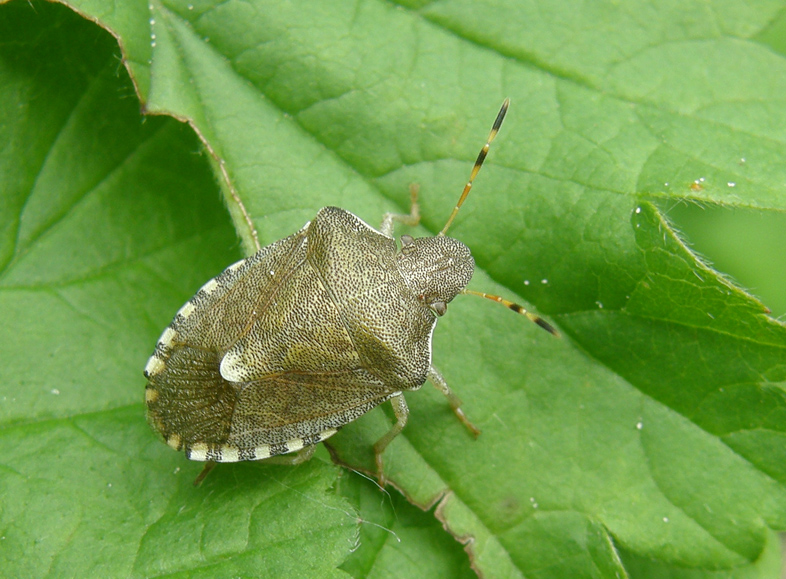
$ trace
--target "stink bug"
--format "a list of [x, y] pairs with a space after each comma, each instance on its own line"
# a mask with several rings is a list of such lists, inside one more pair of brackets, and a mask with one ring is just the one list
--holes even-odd
[[145, 369], [147, 416], [151, 425], [173, 449], [184, 450], [188, 459], [209, 462], [197, 483], [214, 463], [264, 459], [297, 451], [291, 462], [299, 462], [311, 456], [316, 445], [379, 404], [391, 400], [397, 423], [374, 446], [377, 468], [382, 481], [382, 452], [407, 423], [408, 408], [402, 392], [419, 389], [428, 379], [445, 394], [456, 415], [476, 436], [479, 432], [460, 409], [461, 402], [431, 363], [431, 337], [438, 318], [446, 313], [447, 306], [458, 293], [478, 295], [503, 304], [556, 334], [551, 325], [517, 305], [500, 297], [466, 290], [475, 267], [469, 248], [445, 234], [462, 205], [509, 108], [505, 100], [466, 185], [444, 228], [437, 236], [415, 239], [404, 234], [399, 249], [393, 236], [394, 222], [416, 225], [419, 221], [417, 190], [413, 189], [410, 215], [385, 214], [379, 232], [343, 208], [325, 207], [299, 231], [256, 252], [208, 282], [180, 310], [161, 336]]

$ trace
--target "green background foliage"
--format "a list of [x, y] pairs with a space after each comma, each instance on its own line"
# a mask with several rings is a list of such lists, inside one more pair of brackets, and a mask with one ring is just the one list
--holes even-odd
[[[783, 312], [783, 293], [749, 264], [760, 258], [743, 242], [766, 237], [758, 223], [773, 223], [771, 246], [781, 244], [786, 203], [786, 13], [782, 2], [403, 2], [230, 2], [69, 2], [69, 6], [15, 1], [0, 5], [0, 435], [0, 567], [11, 576], [89, 576], [462, 577], [477, 572], [487, 577], [778, 577], [781, 563], [777, 531], [786, 529], [786, 329], [754, 298], [694, 254], [669, 221], [675, 220], [703, 250]], [[481, 176], [450, 233], [472, 248], [478, 267], [471, 287], [532, 305], [561, 329], [559, 340], [492, 303], [461, 296], [450, 305], [434, 336], [434, 362], [464, 401], [467, 414], [484, 432], [474, 441], [433, 387], [408, 395], [410, 422], [384, 455], [390, 494], [375, 487], [370, 446], [392, 423], [390, 408], [375, 409], [329, 441], [336, 467], [325, 449], [297, 468], [255, 463], [220, 465], [198, 489], [190, 484], [200, 468], [160, 443], [144, 421], [142, 368], [172, 314], [204, 283], [252, 249], [251, 236], [231, 192], [242, 198], [265, 245], [298, 229], [324, 205], [341, 205], [375, 226], [384, 211], [407, 211], [410, 183], [420, 184], [423, 220], [413, 235], [437, 233], [454, 204], [499, 105], [508, 96], [512, 107]], [[751, 259], [739, 263], [718, 250], [724, 242]]]

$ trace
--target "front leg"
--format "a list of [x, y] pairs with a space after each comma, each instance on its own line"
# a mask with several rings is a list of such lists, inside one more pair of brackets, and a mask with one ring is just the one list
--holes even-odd
[[394, 237], [394, 221], [413, 227], [418, 225], [420, 221], [420, 214], [418, 200], [419, 185], [413, 183], [410, 187], [411, 206], [409, 214], [398, 214], [389, 212], [384, 214], [380, 230], [383, 234], [389, 237]]

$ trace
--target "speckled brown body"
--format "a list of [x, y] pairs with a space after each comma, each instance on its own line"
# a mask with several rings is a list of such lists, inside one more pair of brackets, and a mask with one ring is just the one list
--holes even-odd
[[431, 335], [444, 306], [468, 284], [475, 265], [467, 247], [449, 237], [403, 238], [400, 251], [394, 238], [376, 231], [348, 211], [326, 206], [304, 228], [232, 266], [209, 282], [183, 307], [162, 335], [145, 371], [148, 381], [146, 395], [149, 422], [173, 448], [184, 449], [189, 459], [222, 462], [259, 459], [294, 451], [320, 442], [377, 405], [404, 391], [417, 389], [426, 381], [431, 365]]
[[[510, 105], [505, 99], [461, 195], [442, 230], [436, 236], [416, 239], [403, 234], [398, 248], [393, 236], [393, 222], [416, 226], [420, 218], [416, 186], [411, 187], [412, 203], [409, 215], [386, 213], [379, 232], [345, 210], [326, 206], [298, 232], [237, 263], [206, 284], [178, 313], [163, 333], [145, 369], [148, 421], [172, 448], [185, 451], [188, 458], [208, 462], [194, 484], [199, 484], [215, 463], [261, 459], [296, 451], [292, 464], [310, 458], [316, 444], [387, 399], [391, 401], [396, 423], [373, 445], [380, 484], [385, 482], [382, 453], [407, 424], [409, 412], [403, 391], [416, 390], [428, 379], [443, 393], [457, 417], [475, 437], [481, 432], [461, 410], [461, 401], [431, 362], [431, 338], [438, 317], [446, 314], [448, 304], [459, 292], [499, 302], [557, 336], [556, 330], [538, 316], [499, 296], [464, 289], [474, 272], [474, 261], [467, 246], [445, 235], [469, 193]], [[254, 226], [239, 197], [234, 197], [256, 241]]]

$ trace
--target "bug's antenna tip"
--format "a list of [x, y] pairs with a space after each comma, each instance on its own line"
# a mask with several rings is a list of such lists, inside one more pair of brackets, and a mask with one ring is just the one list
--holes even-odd
[[490, 137], [490, 141], [493, 137], [499, 129], [505, 117], [510, 104], [510, 99], [506, 98], [503, 103], [499, 111], [494, 123], [492, 130], [492, 134]]
[[540, 317], [536, 317], [532, 319], [536, 324], [556, 337], [561, 337], [560, 333], [556, 329]]
[[510, 101], [506, 97], [498, 113], [487, 139], [486, 143], [481, 150], [476, 160], [471, 172], [468, 180], [456, 205], [450, 215], [442, 230], [439, 232], [438, 236], [445, 235], [472, 188], [473, 183], [488, 153], [491, 144], [499, 131], [506, 114]]

